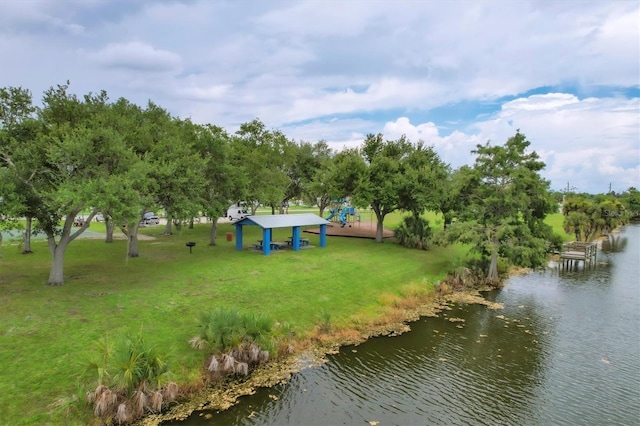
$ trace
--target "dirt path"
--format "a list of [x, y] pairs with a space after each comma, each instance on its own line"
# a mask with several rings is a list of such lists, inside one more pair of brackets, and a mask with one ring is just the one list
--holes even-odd
[[[86, 231], [77, 238], [84, 239], [105, 239], [107, 234], [91, 231]], [[137, 237], [139, 241], [149, 241], [157, 239], [152, 236], [147, 235], [138, 233]], [[113, 237], [114, 240], [125, 240], [128, 238], [121, 232], [114, 232]]]

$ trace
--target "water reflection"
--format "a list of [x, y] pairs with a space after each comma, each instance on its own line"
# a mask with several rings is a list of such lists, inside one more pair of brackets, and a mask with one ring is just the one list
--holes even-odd
[[606, 239], [602, 243], [602, 253], [618, 253], [623, 251], [627, 245], [627, 238], [619, 234], [612, 233], [608, 235]]

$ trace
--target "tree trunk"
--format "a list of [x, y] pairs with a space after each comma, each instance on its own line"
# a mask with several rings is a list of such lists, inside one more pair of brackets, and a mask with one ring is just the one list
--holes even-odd
[[167, 235], [172, 235], [172, 223], [173, 219], [171, 214], [169, 213], [167, 213], [166, 219], [167, 221], [165, 226], [165, 230], [164, 234]]
[[498, 281], [499, 276], [498, 278], [497, 260], [498, 256], [497, 255], [497, 251], [494, 250], [493, 254], [492, 252], [491, 260], [487, 275], [487, 280], [491, 281], [489, 282], [494, 282]]
[[113, 243], [113, 235], [115, 227], [115, 225], [113, 221], [108, 219], [105, 217], [106, 235], [105, 242], [108, 243]]
[[33, 253], [31, 249], [31, 241], [32, 221], [32, 217], [28, 216], [26, 218], [26, 222], [24, 236], [24, 244], [22, 254], [29, 254]]
[[189, 222], [188, 230], [189, 229], [193, 229], [194, 227], [194, 218], [192, 217]]
[[383, 222], [385, 217], [377, 212], [376, 213], [377, 222], [376, 231], [376, 235], [375, 242], [380, 243], [384, 242], [383, 241], [384, 227]]
[[138, 244], [137, 233], [135, 234], [130, 234], [128, 237], [128, 250], [127, 257], [131, 258], [138, 257], [139, 257], [139, 249]]
[[218, 220], [217, 218], [212, 221], [212, 223], [210, 233], [210, 241], [209, 245], [212, 246], [216, 246], [216, 242], [218, 225]]
[[84, 224], [72, 234], [71, 231], [76, 215], [80, 212], [81, 206], [67, 214], [59, 241], [56, 245], [55, 235], [52, 230], [47, 231], [47, 242], [52, 256], [52, 260], [48, 282], [49, 285], [64, 285], [64, 254], [69, 243], [85, 231], [89, 226], [91, 221], [97, 212], [93, 211], [87, 218]]
[[137, 222], [127, 227], [127, 229], [123, 231], [127, 238], [128, 247], [127, 254], [128, 258], [138, 257], [139, 253], [138, 240], [137, 235], [139, 223]]
[[448, 212], [447, 213], [443, 213], [444, 225], [444, 230], [446, 230], [451, 226], [452, 222], [452, 214]]
[[64, 235], [61, 237], [60, 242], [56, 244], [54, 235], [48, 235], [48, 243], [52, 257], [52, 260], [49, 277], [47, 283], [48, 285], [57, 286], [64, 284], [64, 256], [66, 248], [69, 242], [69, 235]]

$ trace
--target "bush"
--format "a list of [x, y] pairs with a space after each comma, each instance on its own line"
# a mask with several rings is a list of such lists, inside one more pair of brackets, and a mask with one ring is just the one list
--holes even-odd
[[159, 412], [164, 402], [171, 402], [177, 397], [178, 388], [176, 384], [168, 380], [169, 372], [169, 366], [166, 357], [158, 352], [154, 346], [147, 344], [140, 333], [135, 338], [127, 335], [119, 337], [113, 345], [105, 339], [96, 342], [97, 354], [88, 364], [88, 370], [97, 375], [98, 385], [94, 391], [87, 393], [87, 400], [94, 405], [94, 414], [108, 424], [116, 423], [120, 424], [133, 422], [149, 412]]
[[245, 343], [265, 344], [271, 337], [271, 332], [274, 325], [274, 321], [264, 315], [256, 314], [242, 314], [235, 310], [222, 308], [216, 310], [202, 313], [199, 320], [200, 333], [189, 341], [192, 346], [201, 350], [208, 349], [215, 352], [224, 352], [235, 348]]
[[429, 242], [432, 232], [428, 220], [412, 215], [403, 218], [402, 222], [394, 232], [394, 235], [398, 243], [406, 247], [428, 250], [429, 246]]
[[274, 325], [274, 321], [264, 315], [256, 314], [242, 314], [237, 311], [229, 309], [218, 309], [213, 311], [201, 313], [199, 324], [200, 332], [189, 341], [192, 347], [213, 352], [207, 360], [207, 370], [214, 375], [235, 374], [248, 375], [249, 367], [268, 361], [270, 357], [270, 352], [267, 348], [274, 348], [272, 332]]

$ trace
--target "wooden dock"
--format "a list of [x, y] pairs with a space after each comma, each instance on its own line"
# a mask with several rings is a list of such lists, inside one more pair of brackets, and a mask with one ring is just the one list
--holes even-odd
[[593, 242], [575, 242], [564, 243], [562, 251], [560, 254], [560, 261], [562, 269], [577, 267], [580, 262], [582, 262], [584, 268], [596, 265], [597, 250], [597, 243]]

